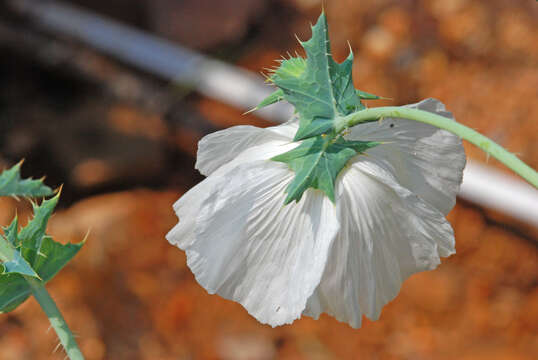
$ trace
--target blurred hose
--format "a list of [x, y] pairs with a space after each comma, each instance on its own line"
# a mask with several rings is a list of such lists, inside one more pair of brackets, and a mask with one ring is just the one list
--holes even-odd
[[[103, 52], [139, 69], [195, 89], [204, 95], [234, 106], [245, 111], [254, 108], [260, 101], [271, 93], [273, 89], [264, 85], [262, 78], [250, 72], [210, 58], [174, 43], [79, 8], [56, 1], [30, 0], [10, 0], [10, 6], [31, 18], [47, 30], [69, 35]], [[464, 179], [459, 196], [476, 204], [502, 212], [519, 220], [538, 227], [538, 191], [520, 180], [483, 165], [468, 161], [464, 174]], [[279, 103], [257, 111], [258, 116], [277, 122], [283, 122], [290, 118], [293, 110], [289, 104]]]
[[[258, 75], [210, 58], [174, 43], [150, 34], [119, 23], [115, 21], [77, 7], [56, 1], [38, 0], [10, 0], [9, 3], [12, 8], [32, 19], [48, 31], [69, 35], [98, 50], [137, 68], [170, 81], [176, 82], [184, 86], [194, 88], [204, 95], [245, 110], [251, 109], [261, 100], [273, 91], [272, 87], [263, 85]], [[277, 104], [271, 107], [259, 111], [260, 116], [273, 121], [291, 118], [292, 108], [287, 104]]]
[[460, 189], [459, 196], [467, 200], [485, 207], [500, 211], [504, 213], [534, 226], [538, 228], [538, 191], [526, 182], [521, 181], [513, 176], [498, 171], [485, 165], [475, 162], [468, 161], [464, 173], [464, 180]]

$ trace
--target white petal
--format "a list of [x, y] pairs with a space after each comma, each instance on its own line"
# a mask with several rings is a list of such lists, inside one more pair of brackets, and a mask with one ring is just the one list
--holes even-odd
[[200, 210], [201, 205], [206, 199], [211, 191], [218, 182], [219, 179], [216, 175], [205, 179], [180, 197], [174, 204], [173, 207], [180, 221], [170, 230], [166, 236], [166, 239], [172, 244], [177, 246], [183, 250], [188, 246], [194, 242], [194, 232], [196, 220]]
[[[354, 127], [351, 132], [349, 138], [360, 140], [374, 140], [388, 142], [368, 150], [367, 154], [379, 161], [383, 161], [395, 175], [399, 183], [413, 192], [445, 214], [449, 212], [455, 204], [455, 198], [462, 180], [462, 172], [465, 165], [465, 155], [460, 138], [453, 134], [430, 125], [410, 120], [386, 118], [379, 122], [364, 124]], [[443, 104], [433, 99], [427, 99], [416, 104], [408, 105], [408, 107], [428, 111], [453, 119], [451, 113], [447, 112]]]
[[[296, 122], [291, 122], [277, 126], [266, 128], [260, 128], [246, 125], [236, 126], [209, 134], [199, 141], [198, 146], [197, 161], [195, 167], [204, 175], [208, 176], [220, 167], [234, 160], [242, 153], [243, 157], [239, 163], [258, 160], [267, 159], [282, 152], [271, 153], [265, 151], [268, 147], [288, 144], [295, 134], [297, 127]], [[284, 149], [283, 152], [288, 151]]]
[[291, 121], [282, 125], [264, 129], [251, 126], [237, 126], [208, 135], [200, 141], [197, 162], [197, 166], [202, 173], [212, 175], [207, 178], [184, 194], [173, 206], [179, 221], [166, 236], [167, 241], [183, 249], [194, 241], [194, 227], [201, 205], [209, 195], [210, 191], [221, 181], [220, 176], [232, 171], [238, 166], [245, 163], [267, 159], [290, 150], [297, 146], [297, 143], [290, 142], [290, 137], [294, 136], [297, 126]]
[[360, 327], [363, 313], [371, 319], [377, 319], [383, 306], [396, 296], [404, 280], [414, 273], [435, 268], [440, 262], [439, 255], [446, 256], [454, 252], [454, 241], [452, 229], [440, 211], [429, 205], [405, 188], [398, 185], [395, 178], [380, 166], [366, 157], [359, 157], [341, 176], [341, 180], [337, 186], [338, 201], [337, 206], [341, 229], [334, 243], [319, 287], [309, 300], [305, 314], [317, 318], [321, 312], [327, 312], [340, 321], [348, 322], [352, 327]]
[[298, 129], [299, 125], [299, 121], [298, 117], [294, 116], [288, 121], [279, 125], [266, 128], [266, 129], [284, 137], [292, 141]]
[[300, 202], [284, 206], [285, 189], [293, 177], [293, 173], [283, 164], [270, 161], [259, 161], [239, 166], [224, 174], [210, 176], [219, 178], [205, 198], [196, 219], [194, 241], [186, 247], [188, 263], [198, 282], [210, 292], [241, 303], [259, 321], [274, 326], [289, 323], [300, 316], [306, 305], [306, 301], [318, 285], [326, 263], [330, 246], [339, 228], [335, 207], [324, 194], [311, 188], [305, 192]]

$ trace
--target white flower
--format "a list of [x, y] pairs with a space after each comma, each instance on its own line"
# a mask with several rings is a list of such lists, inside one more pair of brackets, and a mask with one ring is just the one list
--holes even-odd
[[[380, 122], [364, 124], [354, 127], [346, 138], [354, 140], [378, 140], [386, 142], [353, 158], [338, 176], [334, 205], [322, 191], [309, 188], [298, 203], [294, 202], [284, 206], [285, 190], [295, 175], [286, 164], [268, 160], [297, 146], [292, 140], [297, 128], [296, 121], [264, 129], [248, 126], [237, 126], [208, 135], [200, 141], [196, 166], [207, 178], [180, 198], [174, 206], [180, 222], [167, 234], [168, 241], [186, 251], [188, 265], [198, 281], [207, 291], [241, 303], [249, 313], [261, 322], [275, 326], [290, 323], [304, 314], [317, 319], [323, 311], [354, 327], [360, 327], [363, 314], [371, 319], [378, 319], [383, 306], [396, 296], [403, 281], [413, 273], [433, 269], [440, 263], [440, 258], [455, 253], [453, 231], [444, 217], [454, 205], [466, 160], [460, 138], [432, 126], [402, 119], [385, 119]], [[437, 100], [429, 99], [409, 106], [447, 116], [451, 116]]]

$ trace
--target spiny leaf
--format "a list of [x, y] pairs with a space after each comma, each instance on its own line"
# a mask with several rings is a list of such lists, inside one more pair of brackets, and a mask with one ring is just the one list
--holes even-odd
[[22, 228], [18, 235], [18, 240], [21, 245], [21, 252], [26, 259], [32, 263], [34, 262], [35, 256], [40, 253], [42, 242], [45, 237], [46, 226], [51, 215], [56, 205], [57, 205], [60, 194], [59, 192], [57, 195], [47, 200], [44, 200], [39, 206], [33, 203], [34, 216], [24, 228]]
[[[43, 281], [47, 282], [53, 278], [75, 255], [80, 250], [84, 243], [74, 244], [60, 244], [49, 237], [45, 237], [43, 241], [40, 255], [36, 257], [34, 261], [31, 265]], [[0, 313], [12, 311], [29, 297], [31, 290], [23, 277], [18, 274], [2, 274], [0, 277]]]
[[18, 216], [15, 216], [10, 225], [1, 229], [3, 229], [5, 238], [10, 242], [12, 246], [17, 248], [20, 244], [18, 240], [18, 227], [19, 229], [18, 220]]
[[[43, 281], [47, 282], [53, 278], [77, 253], [85, 243], [63, 245], [53, 240], [49, 236], [42, 240], [41, 253], [31, 265]], [[18, 274], [6, 274], [0, 276], [0, 313], [8, 312], [13, 310], [27, 299], [31, 292], [30, 288], [22, 276]]]
[[258, 105], [258, 109], [284, 99], [294, 105], [299, 119], [299, 127], [294, 137], [294, 141], [303, 140], [301, 144], [293, 150], [275, 157], [271, 160], [287, 163], [295, 173], [295, 177], [286, 190], [287, 195], [285, 205], [294, 200], [298, 202], [303, 194], [309, 187], [322, 190], [334, 203], [335, 199], [334, 190], [337, 176], [351, 158], [371, 147], [379, 144], [374, 142], [345, 141], [335, 130], [335, 120], [364, 109], [361, 99], [380, 99], [380, 97], [354, 88], [352, 77], [353, 55], [351, 51], [347, 59], [341, 63], [336, 63], [331, 54], [326, 16], [323, 12], [312, 29], [312, 37], [308, 41], [300, 42], [306, 52], [306, 60], [298, 56], [281, 60], [279, 67], [274, 70], [268, 80], [279, 88]]
[[266, 99], [258, 107], [278, 101], [282, 97], [295, 106], [296, 111], [299, 115], [300, 125], [294, 140], [299, 140], [329, 132], [333, 129], [334, 119], [338, 116], [346, 115], [365, 108], [353, 87], [352, 74], [352, 68], [353, 56], [351, 52], [348, 58], [341, 64], [336, 63], [331, 57], [326, 18], [323, 12], [317, 22], [312, 28], [312, 39], [300, 43], [306, 49], [307, 59], [297, 57], [283, 60], [278, 68], [273, 73], [269, 79], [283, 92]]
[[11, 196], [34, 197], [40, 197], [52, 195], [53, 193], [52, 189], [45, 185], [43, 183], [42, 179], [35, 180], [33, 179], [21, 179], [20, 173], [20, 169], [22, 162], [20, 162], [11, 168], [3, 171], [0, 175], [0, 196]]
[[39, 278], [37, 274], [28, 263], [21, 255], [19, 251], [3, 236], [0, 235], [0, 260], [2, 268], [2, 272], [0, 274], [4, 274], [17, 273], [23, 275], [33, 276]]
[[287, 196], [284, 203], [287, 204], [294, 200], [298, 202], [301, 198], [303, 193], [310, 187], [321, 190], [334, 202], [335, 198], [334, 194], [335, 182], [338, 175], [350, 159], [366, 150], [379, 144], [378, 142], [349, 141], [342, 138], [331, 139], [331, 137], [322, 135], [306, 139], [296, 148], [287, 152], [272, 158], [272, 160], [285, 163], [295, 172], [295, 176], [293, 180], [286, 189]]
[[[285, 78], [298, 78], [303, 75], [307, 67], [307, 63], [304, 58], [297, 57], [281, 60], [280, 68], [274, 70], [274, 74], [278, 72], [278, 76]], [[279, 88], [259, 103], [254, 110], [257, 110], [285, 99], [285, 94], [283, 90]], [[356, 95], [361, 99], [369, 100], [382, 99], [385, 98], [360, 90], [356, 89]], [[273, 77], [269, 77], [269, 81], [274, 81]], [[346, 59], [345, 64], [351, 65]], [[351, 73], [351, 67], [347, 70]]]
[[18, 274], [31, 276], [39, 278], [37, 274], [27, 261], [22, 256], [18, 247], [19, 244], [17, 230], [18, 232], [18, 218], [16, 216], [10, 225], [3, 228], [4, 232], [4, 236], [0, 235], [0, 260], [3, 270], [0, 274], [18, 273]]
[[[25, 227], [18, 232], [18, 222], [16, 217], [8, 227], [4, 228], [4, 236], [0, 236], [0, 250], [5, 249], [6, 245], [10, 246], [6, 253], [13, 256], [13, 260], [7, 260], [17, 264], [16, 272], [10, 265], [6, 267], [7, 261], [3, 263], [5, 270], [0, 276], [0, 313], [13, 310], [29, 296], [31, 291], [25, 280], [21, 274], [39, 277], [46, 282], [53, 278], [73, 257], [79, 251], [83, 244], [60, 244], [46, 234], [47, 223], [58, 201], [60, 193], [49, 200], [45, 200], [39, 205], [33, 204], [34, 216]], [[28, 271], [29, 267], [34, 272]]]
[[45, 281], [49, 281], [51, 279], [75, 256], [85, 243], [84, 241], [76, 244], [69, 243], [67, 244], [62, 244], [53, 240], [51, 237], [45, 237], [41, 249], [41, 254], [36, 259], [32, 265], [37, 272]]
[[5, 274], [0, 276], [0, 313], [6, 313], [13, 310], [26, 300], [29, 296], [31, 291], [27, 284], [25, 279], [20, 274]]

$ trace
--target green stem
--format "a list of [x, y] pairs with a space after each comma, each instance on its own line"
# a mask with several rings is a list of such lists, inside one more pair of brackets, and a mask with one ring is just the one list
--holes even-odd
[[54, 301], [50, 296], [45, 287], [44, 282], [30, 276], [23, 276], [29, 285], [34, 296], [48, 317], [51, 324], [59, 338], [61, 343], [65, 350], [70, 360], [83, 360], [84, 358], [77, 344], [73, 335], [64, 319]]
[[535, 187], [538, 188], [538, 173], [514, 155], [495, 142], [481, 134], [451, 119], [426, 111], [401, 107], [379, 107], [359, 111], [335, 120], [335, 128], [338, 134], [345, 129], [362, 123], [375, 121], [384, 118], [403, 118], [429, 124], [453, 133], [477, 146], [504, 164], [522, 177]]

